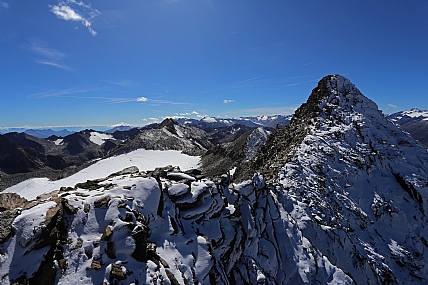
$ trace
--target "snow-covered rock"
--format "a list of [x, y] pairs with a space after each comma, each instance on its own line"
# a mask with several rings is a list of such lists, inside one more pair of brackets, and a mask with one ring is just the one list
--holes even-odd
[[276, 132], [260, 150], [249, 169], [267, 174], [270, 182], [278, 192], [278, 200], [297, 223], [304, 236], [329, 260], [346, 272], [358, 284], [420, 284], [427, 276], [427, 268], [423, 265], [428, 258], [426, 237], [428, 233], [426, 214], [428, 210], [428, 156], [426, 148], [386, 118], [378, 109], [375, 103], [366, 97], [347, 79], [337, 74], [322, 79], [305, 104], [297, 110], [289, 126]]

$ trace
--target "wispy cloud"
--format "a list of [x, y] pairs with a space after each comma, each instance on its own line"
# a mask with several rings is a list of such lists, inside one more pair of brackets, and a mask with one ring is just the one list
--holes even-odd
[[65, 70], [69, 71], [73, 70], [70, 67], [60, 64], [52, 62], [41, 60], [36, 59], [36, 62], [42, 64], [51, 66]]
[[123, 87], [130, 88], [139, 86], [138, 85], [138, 84], [131, 80], [122, 80], [118, 81], [103, 81], [110, 84], [117, 85]]
[[39, 57], [35, 59], [35, 62], [40, 64], [47, 65], [65, 70], [70, 71], [73, 69], [62, 63], [62, 59], [66, 57], [66, 55], [58, 50], [47, 47], [45, 43], [38, 39], [30, 39], [30, 47], [31, 51], [35, 53]]
[[191, 103], [185, 102], [177, 102], [164, 100], [152, 99], [147, 98], [143, 96], [136, 98], [110, 98], [98, 97], [101, 99], [108, 99], [107, 102], [116, 104], [121, 103], [137, 102], [141, 103], [145, 103], [149, 104], [153, 106], [164, 105], [191, 105]]
[[306, 81], [298, 82], [285, 85], [287, 87], [298, 85], [312, 82], [317, 82], [320, 80], [318, 79], [313, 79], [315, 80], [310, 80]]
[[3, 1], [0, 1], [0, 6], [4, 8], [9, 8], [9, 4]]
[[388, 108], [389, 107], [395, 110], [397, 109], [397, 106], [392, 104], [388, 104]]
[[29, 95], [32, 97], [42, 98], [57, 97], [64, 97], [73, 94], [90, 92], [95, 90], [85, 89], [64, 89], [66, 90], [52, 91], [42, 92], [31, 94]]
[[226, 104], [231, 103], [236, 101], [234, 100], [230, 100], [227, 99], [223, 100], [223, 103]]
[[74, 21], [82, 23], [94, 37], [97, 33], [92, 27], [93, 22], [96, 17], [101, 14], [98, 10], [91, 7], [91, 5], [86, 4], [81, 1], [79, 2], [75, 0], [59, 0], [57, 5], [49, 5], [51, 12], [55, 14], [58, 18], [67, 21]]
[[192, 105], [192, 103], [186, 102], [178, 102], [165, 100], [161, 100], [149, 99], [148, 103], [149, 102], [157, 104], [161, 104], [178, 105]]
[[115, 104], [136, 102], [141, 103], [147, 103], [151, 105], [192, 105], [191, 103], [185, 102], [178, 102], [165, 100], [151, 99], [143, 96], [137, 97], [118, 97], [96, 96], [87, 95], [85, 96], [78, 94], [87, 93], [99, 93], [100, 91], [105, 92], [111, 91], [111, 90], [99, 88], [91, 89], [75, 89], [71, 88], [69, 89], [59, 90], [30, 94], [31, 97], [41, 98], [58, 97], [64, 98], [87, 99], [91, 99], [100, 100], [106, 103]]

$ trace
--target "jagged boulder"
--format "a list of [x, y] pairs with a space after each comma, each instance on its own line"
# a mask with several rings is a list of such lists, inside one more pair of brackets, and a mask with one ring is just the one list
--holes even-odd
[[13, 231], [12, 228], [12, 224], [15, 218], [20, 214], [20, 210], [16, 209], [12, 210], [8, 210], [2, 211], [0, 213], [0, 244], [4, 242], [11, 235]]

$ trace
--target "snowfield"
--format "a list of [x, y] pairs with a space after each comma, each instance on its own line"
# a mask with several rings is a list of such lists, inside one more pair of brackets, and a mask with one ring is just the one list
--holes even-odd
[[104, 177], [130, 166], [136, 166], [141, 171], [153, 170], [157, 167], [164, 167], [168, 165], [179, 166], [183, 171], [197, 167], [201, 157], [190, 156], [177, 151], [168, 150], [166, 151], [139, 149], [125, 154], [100, 160], [94, 164], [69, 177], [60, 180], [52, 181], [46, 178], [35, 178], [27, 180], [4, 190], [3, 193], [11, 192], [16, 193], [28, 200], [32, 200], [43, 193], [47, 193], [62, 187], [74, 187], [77, 183]]

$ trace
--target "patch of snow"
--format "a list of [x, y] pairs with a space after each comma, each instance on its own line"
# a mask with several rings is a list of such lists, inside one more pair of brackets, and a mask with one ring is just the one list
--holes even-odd
[[189, 186], [185, 184], [181, 183], [177, 183], [179, 184], [174, 184], [168, 188], [168, 194], [174, 196], [178, 196], [186, 194], [188, 191], [189, 193]]
[[185, 137], [184, 136], [184, 135], [180, 128], [176, 125], [174, 125], [174, 127], [178, 136], [181, 138]]
[[166, 176], [169, 178], [184, 179], [192, 181], [193, 181], [197, 180], [193, 177], [187, 174], [183, 173], [170, 173]]
[[63, 143], [63, 139], [61, 138], [62, 139], [58, 139], [54, 141], [55, 145], [62, 145]]
[[92, 132], [91, 131], [89, 140], [95, 144], [100, 145], [101, 145], [106, 141], [104, 140], [112, 139], [113, 137], [113, 136], [109, 134], [105, 134], [97, 132]]

